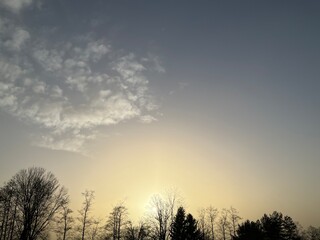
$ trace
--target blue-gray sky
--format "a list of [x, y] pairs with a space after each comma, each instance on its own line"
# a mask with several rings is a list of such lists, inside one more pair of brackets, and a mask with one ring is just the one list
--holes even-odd
[[267, 211], [280, 210], [304, 224], [320, 225], [319, 199], [320, 159], [320, 84], [319, 75], [320, 53], [320, 3], [316, 1], [127, 1], [0, 0], [0, 118], [1, 182], [6, 181], [21, 168], [38, 165], [52, 171], [69, 190], [76, 207], [80, 192], [87, 188], [96, 190], [99, 211], [103, 211], [103, 203], [126, 197], [133, 207], [138, 204], [141, 208], [133, 214], [138, 215], [151, 194], [167, 187], [177, 187], [183, 194], [192, 210], [210, 204], [220, 207], [236, 206], [244, 217], [257, 218]]

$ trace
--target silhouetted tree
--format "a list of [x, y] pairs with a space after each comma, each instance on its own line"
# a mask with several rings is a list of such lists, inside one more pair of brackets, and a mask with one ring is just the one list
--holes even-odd
[[265, 236], [268, 240], [282, 240], [284, 239], [283, 232], [282, 220], [283, 216], [282, 213], [279, 213], [275, 211], [271, 215], [263, 214], [265, 215], [261, 218], [261, 222], [262, 226]]
[[186, 240], [202, 240], [203, 238], [201, 234], [199, 229], [198, 229], [196, 220], [195, 220], [191, 214], [188, 214], [185, 221], [185, 226]]
[[263, 231], [261, 225], [259, 221], [255, 222], [247, 220], [243, 223], [239, 225], [237, 230], [236, 231], [236, 235], [234, 236], [233, 237], [234, 240], [264, 240], [264, 236]]
[[168, 229], [170, 224], [170, 215], [171, 217], [169, 204], [158, 195], [156, 195], [152, 197], [151, 202], [152, 207], [151, 207], [153, 211], [150, 220], [153, 227], [154, 232], [153, 233], [155, 239], [162, 240], [166, 240], [167, 236]]
[[229, 219], [229, 213], [227, 209], [222, 209], [218, 222], [218, 226], [220, 231], [221, 237], [224, 240], [226, 240], [228, 231], [230, 231], [230, 223], [228, 217]]
[[300, 237], [297, 226], [293, 221], [291, 217], [287, 216], [285, 216], [283, 220], [283, 238], [286, 240], [299, 240], [301, 239], [301, 235]]
[[253, 239], [276, 240], [300, 240], [301, 238], [297, 226], [289, 216], [283, 217], [282, 213], [274, 211], [271, 215], [264, 214], [260, 221], [255, 222], [251, 222], [248, 220], [239, 226], [237, 232], [236, 230], [237, 235], [233, 239]]
[[7, 183], [4, 187], [0, 189], [0, 239], [13, 239], [15, 233], [16, 235], [17, 233], [15, 230], [17, 218], [17, 206], [16, 195], [13, 188], [12, 187], [12, 183]]
[[72, 224], [74, 223], [74, 220], [72, 216], [71, 215], [73, 211], [69, 208], [69, 200], [67, 200], [65, 204], [62, 205], [62, 209], [61, 209], [59, 217], [57, 219], [57, 225], [56, 232], [59, 240], [60, 239], [64, 240], [68, 239], [69, 234], [68, 234], [72, 228]]
[[207, 217], [210, 230], [210, 238], [211, 240], [215, 240], [215, 230], [214, 226], [215, 220], [218, 214], [218, 210], [215, 208], [211, 206], [210, 206], [206, 209], [207, 215]]
[[[240, 218], [236, 209], [232, 207], [228, 210], [223, 208], [216, 223], [218, 213], [217, 209], [210, 207], [199, 211], [199, 221], [195, 220], [191, 214], [187, 214], [182, 206], [176, 212], [176, 207], [179, 202], [176, 192], [170, 192], [164, 197], [157, 195], [153, 196], [150, 204], [151, 210], [148, 221], [135, 226], [127, 219], [127, 208], [122, 204], [115, 206], [110, 214], [106, 225], [101, 227], [101, 221], [89, 216], [92, 207], [94, 196], [94, 191], [86, 191], [82, 194], [84, 198], [79, 218], [80, 224], [76, 237], [70, 234], [73, 222], [72, 211], [68, 206], [69, 201], [66, 190], [60, 186], [57, 180], [52, 173], [46, 171], [42, 168], [33, 167], [28, 169], [19, 171], [10, 181], [0, 188], [0, 240], [42, 240], [49, 239], [51, 232], [56, 231], [58, 239], [63, 240], [69, 239], [88, 240], [161, 240], [216, 240], [215, 223], [220, 231], [220, 239], [248, 240], [320, 240], [320, 228], [310, 227], [305, 231], [301, 231], [301, 227], [288, 216], [284, 216], [279, 212], [274, 211], [271, 215], [264, 214], [260, 220], [253, 222], [248, 220], [238, 226]], [[106, 227], [109, 232], [109, 236], [102, 232]], [[57, 225], [50, 225], [53, 221]], [[53, 228], [58, 225], [58, 229]]]
[[198, 211], [198, 226], [201, 233], [201, 234], [205, 240], [210, 240], [210, 227], [207, 221], [207, 213], [205, 208], [203, 208]]
[[113, 208], [112, 212], [109, 215], [106, 226], [107, 231], [112, 235], [112, 239], [114, 240], [118, 240], [122, 238], [122, 232], [125, 227], [128, 223], [127, 216], [128, 215], [127, 208], [122, 204], [124, 203], [121, 203], [119, 204]]
[[305, 232], [305, 239], [308, 240], [320, 240], [320, 227], [317, 228], [313, 226], [309, 226]]
[[179, 207], [172, 223], [170, 231], [170, 236], [172, 240], [200, 240], [204, 239], [200, 231], [197, 226], [197, 222], [193, 217], [191, 214], [185, 215], [185, 211], [183, 207]]
[[90, 226], [91, 224], [91, 220], [89, 217], [89, 213], [91, 210], [94, 198], [94, 191], [91, 191], [87, 190], [81, 194], [84, 196], [84, 201], [83, 201], [81, 210], [79, 210], [80, 217], [78, 219], [81, 223], [81, 239], [84, 240], [85, 238], [86, 228]]
[[198, 226], [200, 231], [202, 235], [205, 240], [214, 240], [215, 238], [215, 221], [218, 214], [218, 210], [215, 208], [211, 206], [208, 206], [210, 207], [200, 209], [199, 211], [198, 222]]
[[237, 210], [238, 209], [236, 209], [231, 206], [229, 210], [228, 211], [229, 221], [231, 226], [232, 232], [232, 236], [236, 236], [236, 229], [238, 225], [239, 221], [242, 218], [237, 214], [239, 214]]
[[186, 230], [185, 226], [186, 222], [185, 223], [186, 219], [185, 211], [183, 207], [179, 207], [175, 216], [172, 224], [171, 225], [170, 232], [170, 236], [172, 240], [184, 240], [186, 237]]
[[154, 195], [151, 200], [150, 205], [151, 211], [149, 217], [149, 223], [152, 228], [153, 232], [153, 238], [159, 240], [165, 240], [169, 238], [169, 229], [174, 218], [174, 213], [176, 210], [176, 206], [180, 201], [180, 200], [176, 191], [172, 191], [167, 193], [165, 197], [158, 195]]
[[140, 222], [138, 226], [133, 226], [132, 222], [128, 222], [128, 223], [125, 230], [124, 239], [127, 240], [144, 240], [148, 238], [149, 234], [149, 228], [146, 223]]
[[101, 219], [97, 219], [99, 218], [96, 219], [92, 219], [91, 222], [91, 226], [89, 230], [89, 239], [91, 240], [102, 239], [103, 237], [102, 238], [103, 232], [102, 234], [103, 227], [101, 225]]
[[10, 188], [10, 199], [14, 201], [13, 205], [15, 210], [14, 211], [10, 222], [9, 235], [5, 232], [6, 238], [1, 239], [13, 239], [13, 232], [15, 228], [20, 240], [33, 240], [43, 235], [49, 224], [53, 219], [54, 216], [63, 205], [66, 202], [67, 196], [66, 190], [60, 186], [58, 181], [52, 173], [46, 171], [42, 168], [32, 167], [32, 168], [21, 170], [11, 179], [7, 186]]

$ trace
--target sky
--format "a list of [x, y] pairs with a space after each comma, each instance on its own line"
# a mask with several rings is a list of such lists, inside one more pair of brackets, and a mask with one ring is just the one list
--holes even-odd
[[104, 218], [112, 206], [125, 199], [131, 217], [137, 219], [143, 215], [151, 195], [173, 188], [178, 190], [188, 210], [196, 215], [199, 208], [211, 205], [220, 208], [235, 207], [244, 219], [256, 220], [264, 214], [276, 210], [288, 215], [305, 226], [320, 226], [319, 191], [320, 173], [320, 82], [319, 75], [320, 53], [320, 1], [176, 1], [30, 0], [0, 0], [0, 177], [1, 185], [21, 169], [39, 165], [52, 172], [69, 191], [72, 207], [79, 210], [82, 201], [80, 193], [88, 189], [95, 191], [94, 213]]

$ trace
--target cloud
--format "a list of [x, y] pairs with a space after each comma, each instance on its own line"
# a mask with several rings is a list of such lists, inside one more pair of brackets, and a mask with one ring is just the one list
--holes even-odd
[[21, 48], [24, 44], [30, 37], [30, 35], [27, 31], [20, 28], [17, 28], [13, 33], [11, 39], [8, 40], [4, 42], [5, 47], [13, 51], [17, 51], [21, 50]]
[[142, 72], [145, 68], [142, 64], [135, 60], [135, 58], [134, 54], [131, 53], [131, 54], [121, 57], [116, 63], [113, 68], [115, 70], [127, 81], [133, 83], [139, 83], [137, 82], [141, 80], [144, 81], [140, 78], [136, 78], [136, 76]]
[[8, 109], [10, 111], [15, 111], [17, 108], [17, 100], [16, 96], [15, 96], [17, 92], [17, 88], [12, 85], [14, 84], [0, 82], [0, 107]]
[[157, 120], [156, 118], [150, 115], [143, 115], [145, 116], [140, 116], [140, 121], [144, 123], [150, 123]]
[[144, 123], [149, 123], [157, 119], [153, 116], [158, 106], [149, 92], [149, 83], [145, 73], [152, 69], [148, 64], [153, 60], [144, 61], [132, 53], [125, 53], [114, 50], [108, 42], [101, 40], [84, 38], [83, 42], [76, 42], [68, 41], [51, 43], [45, 40], [32, 36], [25, 30], [8, 22], [11, 27], [1, 31], [1, 23], [0, 27], [0, 108], [27, 124], [34, 126], [38, 130], [33, 133], [33, 144], [41, 147], [78, 152], [83, 152], [85, 148], [85, 143], [98, 137], [95, 133], [98, 128], [109, 126], [130, 120], [135, 119]]
[[160, 73], [165, 73], [166, 71], [164, 67], [162, 65], [161, 61], [159, 57], [149, 53], [147, 58], [144, 58], [142, 59], [144, 62], [151, 63], [151, 65], [152, 69]]
[[1, 58], [0, 56], [0, 65], [1, 79], [2, 81], [11, 82], [15, 82], [20, 76], [26, 72], [26, 70], [22, 69], [20, 66], [13, 63], [4, 58]]
[[63, 60], [63, 55], [57, 51], [55, 50], [48, 51], [47, 49], [36, 49], [35, 51], [34, 49], [33, 56], [34, 58], [41, 66], [43, 68], [47, 71], [57, 71], [61, 69], [62, 68]]
[[112, 46], [103, 44], [103, 42], [99, 41], [94, 41], [88, 43], [86, 48], [84, 50], [80, 49], [80, 59], [82, 59], [84, 61], [92, 60], [92, 61], [96, 62], [100, 60], [104, 55], [111, 51], [111, 47]]
[[30, 6], [33, 2], [32, 0], [0, 0], [0, 4], [15, 13], [21, 12], [20, 11], [24, 8]]

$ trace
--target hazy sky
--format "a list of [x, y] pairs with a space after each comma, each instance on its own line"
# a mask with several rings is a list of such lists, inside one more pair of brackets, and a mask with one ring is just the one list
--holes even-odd
[[111, 206], [125, 198], [132, 218], [142, 216], [151, 195], [173, 187], [179, 190], [189, 211], [196, 214], [198, 208], [212, 205], [218, 208], [233, 206], [238, 209], [242, 217], [254, 220], [274, 210], [281, 211], [306, 225], [320, 225], [319, 192], [320, 172], [320, 27], [320, 1], [132, 1], [42, 0], [0, 0], [0, 118], [1, 184], [10, 179], [18, 170], [32, 166], [40, 166], [50, 170], [69, 191], [74, 209], [80, 207], [82, 193], [86, 188], [96, 191], [95, 212], [105, 218]]

